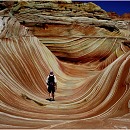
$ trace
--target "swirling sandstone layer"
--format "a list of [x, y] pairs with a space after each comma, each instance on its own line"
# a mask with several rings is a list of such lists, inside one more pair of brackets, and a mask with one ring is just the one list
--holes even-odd
[[[67, 29], [68, 26], [62, 29], [62, 34], [60, 31], [60, 26], [54, 28], [47, 26], [50, 34], [60, 35], [64, 34], [65, 37], [43, 37], [47, 34], [47, 30], [43, 30], [41, 39], [34, 36], [28, 28], [20, 24], [15, 18], [1, 17], [0, 49], [1, 63], [0, 102], [0, 128], [130, 128], [130, 116], [128, 103], [130, 99], [130, 53], [129, 42], [124, 42], [125, 38], [125, 34], [117, 32], [113, 32], [107, 31], [101, 28], [86, 26], [86, 32], [80, 29], [82, 26], [72, 28], [70, 33]], [[56, 92], [55, 102], [49, 102], [45, 99], [48, 97], [45, 80], [50, 70], [53, 70], [55, 75], [57, 76], [58, 88]], [[57, 28], [60, 32], [54, 33]], [[76, 35], [74, 33], [80, 31]], [[90, 35], [94, 33], [94, 37]], [[85, 33], [87, 35], [80, 35]], [[69, 32], [71, 35], [68, 37]], [[53, 32], [50, 32], [52, 28]], [[41, 43], [46, 43], [45, 45]]]

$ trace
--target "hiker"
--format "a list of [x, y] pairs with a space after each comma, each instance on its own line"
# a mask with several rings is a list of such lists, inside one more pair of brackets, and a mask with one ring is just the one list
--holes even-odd
[[57, 88], [57, 82], [56, 77], [53, 72], [54, 71], [51, 71], [47, 78], [46, 83], [47, 83], [47, 87], [49, 94], [49, 100], [54, 101], [55, 101], [54, 96], [55, 91]]

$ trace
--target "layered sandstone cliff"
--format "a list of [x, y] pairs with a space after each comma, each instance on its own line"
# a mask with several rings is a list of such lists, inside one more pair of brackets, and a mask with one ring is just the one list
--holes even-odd
[[[72, 4], [45, 2], [24, 2], [22, 3], [14, 3], [7, 8], [1, 10], [0, 25], [0, 47], [1, 65], [0, 100], [0, 128], [77, 128], [91, 128], [101, 128], [99, 129], [111, 128], [115, 129], [130, 128], [130, 109], [129, 105], [130, 99], [130, 43], [129, 38], [130, 34], [129, 29], [129, 25], [127, 21], [122, 21], [122, 22], [110, 20], [105, 11], [91, 3], [95, 8], [93, 11], [83, 11], [81, 7], [85, 6], [87, 10], [90, 5], [77, 4], [79, 3]], [[51, 102], [47, 101], [48, 95], [46, 83], [46, 78], [51, 69], [57, 77], [58, 88], [55, 96], [56, 102]], [[96, 18], [97, 13], [100, 17]], [[81, 9], [81, 12], [76, 10]], [[60, 6], [62, 8], [56, 8]]]

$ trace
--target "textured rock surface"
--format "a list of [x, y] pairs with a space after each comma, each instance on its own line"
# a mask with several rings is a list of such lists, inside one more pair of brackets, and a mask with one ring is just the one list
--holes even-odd
[[130, 20], [130, 13], [124, 13], [124, 14], [120, 16], [114, 12], [108, 12], [109, 17], [113, 18], [112, 19], [125, 20]]
[[[115, 21], [111, 21], [85, 17], [72, 17], [61, 14], [63, 16], [47, 15], [49, 12], [46, 11], [42, 14], [33, 8], [34, 12], [29, 11], [31, 5], [28, 10], [20, 8], [24, 13], [16, 12], [9, 17], [8, 15], [2, 12], [0, 19], [0, 41], [1, 71], [0, 94], [0, 128], [91, 128], [98, 128], [103, 129], [107, 128], [120, 129], [126, 129], [130, 128], [130, 115], [129, 111], [130, 93], [130, 41], [128, 40], [130, 35], [129, 29], [126, 25], [125, 29], [121, 27], [122, 23], [118, 21], [118, 25], [120, 24], [120, 28], [114, 25]], [[45, 80], [50, 70], [53, 70], [57, 77], [58, 85], [58, 89], [56, 93], [56, 102], [49, 102], [45, 100], [48, 96]], [[41, 22], [37, 22], [39, 16]], [[37, 3], [40, 9], [41, 4]]]

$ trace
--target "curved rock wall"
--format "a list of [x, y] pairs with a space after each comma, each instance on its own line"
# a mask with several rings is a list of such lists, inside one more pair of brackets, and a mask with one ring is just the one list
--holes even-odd
[[[128, 103], [130, 99], [130, 72], [129, 68], [130, 64], [130, 48], [122, 43], [123, 39], [115, 37], [116, 38], [85, 38], [87, 37], [60, 39], [53, 38], [49, 40], [55, 40], [55, 44], [48, 44], [47, 47], [39, 41], [37, 37], [33, 36], [31, 32], [27, 28], [22, 25], [15, 19], [6, 17], [0, 18], [3, 22], [3, 27], [1, 28], [0, 41], [1, 70], [0, 95], [0, 128], [130, 128], [130, 125]], [[46, 100], [48, 96], [45, 80], [50, 70], [53, 70], [55, 75], [57, 76], [58, 88], [56, 92], [55, 102], [50, 102]], [[67, 62], [59, 60], [56, 56], [63, 58], [70, 59], [76, 61], [81, 61], [77, 63], [73, 62]], [[46, 37], [41, 40], [43, 40], [49, 41]], [[97, 30], [93, 31], [97, 33]]]

